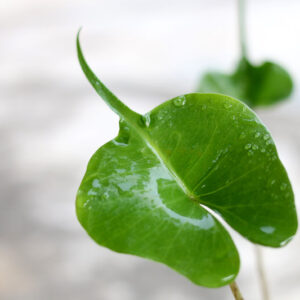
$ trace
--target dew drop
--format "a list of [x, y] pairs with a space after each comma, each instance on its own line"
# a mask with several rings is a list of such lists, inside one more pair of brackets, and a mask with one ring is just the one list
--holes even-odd
[[176, 98], [173, 100], [174, 105], [178, 107], [182, 106], [184, 105], [186, 101], [185, 96], [180, 96]]
[[257, 150], [259, 148], [255, 143], [253, 146], [252, 144], [252, 149], [255, 150]]
[[109, 192], [104, 192], [102, 196], [104, 200], [107, 200], [109, 196], [108, 193]]
[[232, 275], [227, 276], [222, 278], [221, 280], [224, 282], [227, 282], [236, 276], [232, 274]]
[[260, 227], [261, 231], [267, 234], [272, 234], [275, 230], [275, 228], [271, 226], [264, 226]]
[[282, 183], [280, 186], [280, 190], [284, 191], [286, 189], [287, 185], [286, 183]]
[[151, 126], [150, 125], [150, 120], [151, 122], [150, 118], [150, 114], [148, 113], [144, 115], [141, 117], [141, 119], [143, 124], [147, 127]]
[[157, 115], [157, 119], [160, 120], [162, 120], [164, 117], [164, 113], [161, 111], [159, 111]]
[[128, 137], [118, 137], [118, 140], [114, 139], [112, 141], [113, 144], [117, 146], [128, 146]]
[[255, 137], [256, 138], [257, 138], [262, 134], [260, 132], [256, 132]]
[[232, 107], [232, 104], [228, 103], [225, 103], [224, 106], [224, 108], [228, 109]]
[[273, 142], [271, 140], [267, 140], [266, 143], [266, 145], [269, 145]]
[[234, 114], [231, 118], [233, 119], [231, 120], [235, 120], [236, 118]]
[[268, 140], [270, 138], [269, 134], [265, 134], [263, 138], [264, 140]]
[[262, 148], [261, 151], [263, 153], [266, 151], [265, 148]]
[[94, 179], [92, 183], [92, 186], [95, 188], [100, 188], [101, 186], [100, 181], [98, 179]]
[[287, 244], [293, 237], [294, 236], [287, 238], [286, 240], [280, 243], [280, 246], [283, 246]]
[[254, 152], [251, 150], [249, 151], [248, 152], [248, 156], [253, 156]]
[[88, 199], [88, 201], [87, 199], [83, 205], [83, 207], [87, 207], [90, 201], [90, 199]]
[[250, 144], [246, 144], [244, 148], [247, 150], [249, 150], [250, 149], [252, 145]]
[[276, 181], [275, 179], [272, 180], [271, 180], [270, 184], [271, 183], [272, 186]]

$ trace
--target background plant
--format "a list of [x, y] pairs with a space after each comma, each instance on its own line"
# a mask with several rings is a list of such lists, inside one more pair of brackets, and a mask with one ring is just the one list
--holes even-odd
[[217, 72], [209, 72], [204, 74], [200, 82], [198, 90], [200, 92], [215, 92], [229, 95], [243, 101], [251, 107], [268, 106], [272, 105], [287, 98], [292, 93], [293, 83], [291, 77], [287, 71], [278, 64], [268, 61], [264, 62], [259, 65], [255, 65], [251, 63], [248, 57], [246, 42], [245, 13], [245, 0], [238, 0], [239, 10], [239, 32], [241, 56], [236, 69], [233, 73], [229, 75]]

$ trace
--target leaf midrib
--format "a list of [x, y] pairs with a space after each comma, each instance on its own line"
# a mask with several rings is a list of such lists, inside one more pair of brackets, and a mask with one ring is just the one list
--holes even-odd
[[132, 127], [140, 137], [146, 144], [160, 162], [167, 170], [171, 175], [176, 182], [183, 191], [191, 200], [196, 201], [199, 205], [200, 199], [200, 198], [194, 194], [189, 189], [184, 182], [176, 172], [170, 163], [168, 163], [168, 160], [160, 150], [159, 148], [154, 142], [149, 135], [145, 129], [140, 127], [141, 126], [134, 126], [134, 124], [128, 122], [130, 127]]

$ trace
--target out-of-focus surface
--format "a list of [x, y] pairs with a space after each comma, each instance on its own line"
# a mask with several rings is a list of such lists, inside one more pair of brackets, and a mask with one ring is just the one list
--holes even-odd
[[[0, 187], [1, 191], [0, 212], [0, 299], [14, 300], [51, 299], [156, 300], [233, 299], [228, 288], [208, 289], [195, 286], [183, 277], [162, 265], [131, 256], [116, 254], [95, 244], [86, 234], [77, 221], [74, 207], [75, 195], [89, 158], [97, 148], [117, 134], [119, 120], [105, 105], [88, 84], [79, 67], [75, 51], [75, 36], [79, 27], [83, 25], [82, 44], [87, 60], [102, 80], [123, 100], [131, 107], [141, 113], [172, 97], [194, 91], [201, 72], [211, 68], [231, 71], [239, 56], [235, 0], [140, 1], [136, 0], [82, 1], [53, 0], [49, 1], [11, 0], [0, 2], [0, 134], [1, 142]], [[269, 110], [259, 110], [260, 116], [270, 129], [294, 187], [297, 205], [300, 194], [300, 95], [299, 91], [300, 81], [299, 39], [300, 31], [300, 1], [248, 0], [248, 37], [250, 57], [257, 62], [266, 58], [275, 60], [290, 70], [295, 80], [295, 88], [292, 100]], [[280, 249], [263, 249], [272, 300], [297, 300], [300, 296], [300, 240], [299, 235], [287, 247]], [[259, 300], [259, 292], [253, 246], [234, 232], [234, 239], [240, 251], [242, 264], [237, 281], [247, 300]]]

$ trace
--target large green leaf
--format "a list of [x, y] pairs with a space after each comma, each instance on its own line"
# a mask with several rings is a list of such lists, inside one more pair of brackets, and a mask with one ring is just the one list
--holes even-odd
[[209, 72], [204, 75], [201, 80], [198, 89], [199, 92], [208, 93], [222, 93], [234, 97], [243, 101], [252, 107], [265, 106], [272, 105], [277, 102], [284, 100], [291, 94], [293, 86], [292, 79], [286, 70], [279, 65], [271, 62], [265, 62], [259, 66], [255, 66], [249, 63], [244, 57], [240, 62], [237, 69], [234, 73], [229, 75], [217, 72]]
[[84, 59], [77, 39], [78, 56], [83, 71], [97, 92], [120, 117], [120, 130], [117, 137], [100, 148], [92, 157], [78, 192], [76, 206], [78, 219], [87, 232], [96, 242], [117, 252], [133, 254], [164, 263], [184, 275], [197, 284], [210, 287], [218, 287], [233, 281], [239, 270], [239, 257], [233, 241], [223, 226], [208, 208], [220, 215], [226, 222], [248, 239], [256, 243], [276, 247], [286, 244], [295, 233], [297, 225], [292, 189], [287, 175], [279, 159], [272, 139], [267, 129], [247, 106], [237, 100], [226, 96], [213, 94], [190, 94], [174, 98], [162, 104], [143, 116], [132, 111], [107, 89], [90, 70]]

